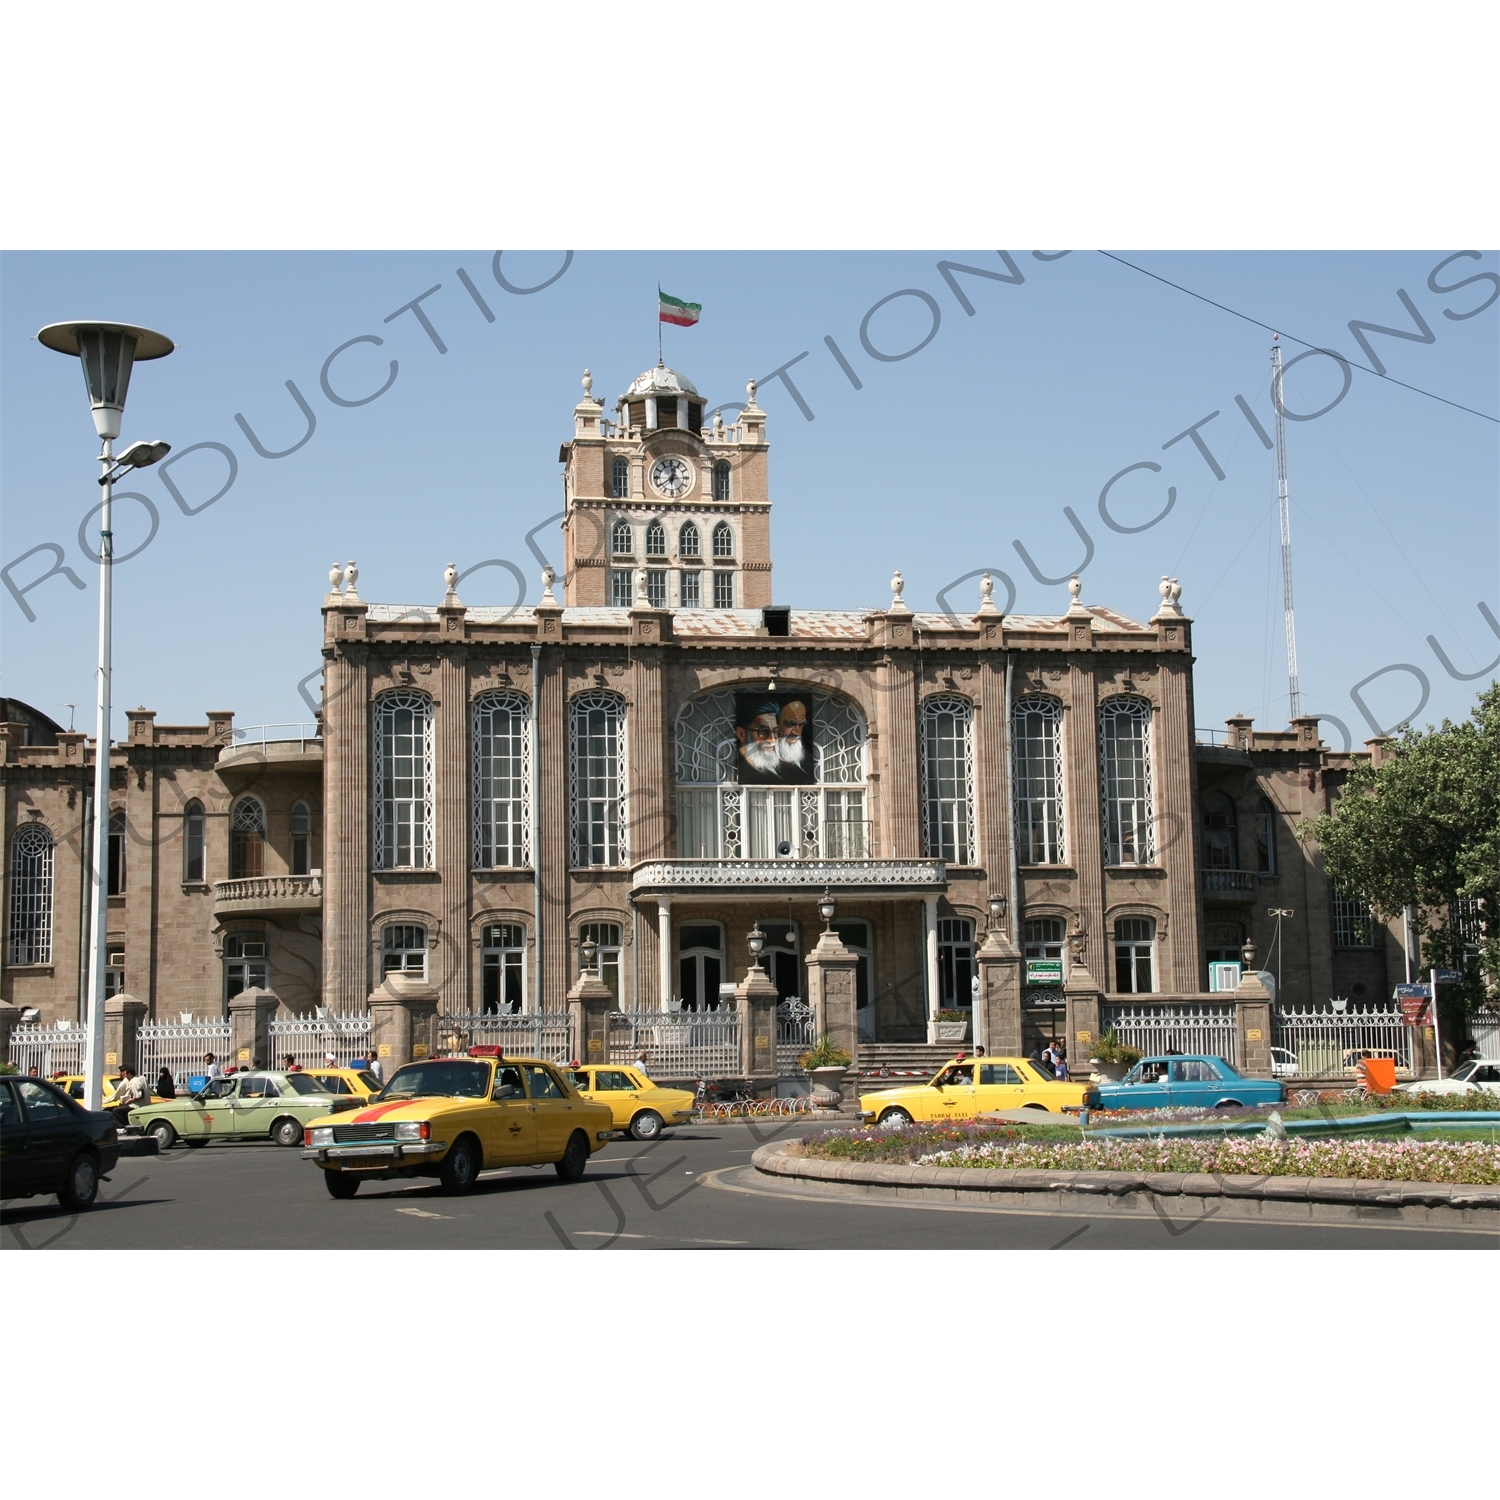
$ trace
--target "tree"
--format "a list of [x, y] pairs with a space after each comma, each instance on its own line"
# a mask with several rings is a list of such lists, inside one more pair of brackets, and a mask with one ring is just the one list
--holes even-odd
[[[1418, 732], [1408, 727], [1378, 769], [1369, 761], [1355, 765], [1333, 810], [1314, 821], [1310, 830], [1322, 850], [1328, 875], [1344, 891], [1361, 895], [1382, 917], [1392, 917], [1411, 905], [1422, 946], [1422, 966], [1450, 967], [1464, 972], [1463, 1001], [1473, 1006], [1485, 995], [1484, 977], [1500, 973], [1500, 683], [1493, 682], [1479, 697], [1468, 720]], [[1450, 905], [1461, 898], [1478, 900], [1483, 925], [1477, 954], [1449, 924]]]

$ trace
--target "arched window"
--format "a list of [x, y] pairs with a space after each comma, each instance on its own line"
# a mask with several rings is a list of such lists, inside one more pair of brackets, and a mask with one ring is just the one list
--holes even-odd
[[1277, 872], [1276, 841], [1275, 835], [1277, 815], [1274, 805], [1267, 798], [1261, 798], [1256, 812], [1257, 853], [1257, 872], [1266, 875], [1273, 875]]
[[502, 923], [485, 926], [482, 935], [482, 997], [481, 1008], [483, 1013], [518, 1013], [523, 1009], [525, 990], [525, 957], [526, 943], [525, 928], [519, 923]]
[[617, 555], [633, 555], [634, 548], [633, 531], [629, 522], [623, 519], [614, 521], [612, 529], [612, 552]]
[[290, 820], [291, 848], [291, 875], [308, 876], [312, 867], [312, 818], [307, 804], [297, 801], [292, 808]]
[[398, 689], [381, 695], [376, 701], [374, 717], [374, 867], [380, 869], [431, 867], [433, 855], [433, 732], [431, 699], [424, 693]]
[[578, 961], [581, 973], [583, 960], [583, 943], [592, 941], [596, 948], [595, 963], [598, 974], [618, 1004], [620, 993], [620, 960], [622, 948], [622, 929], [620, 924], [612, 922], [584, 922], [579, 927]]
[[1055, 864], [1064, 861], [1065, 839], [1061, 730], [1062, 706], [1056, 699], [1030, 696], [1016, 702], [1012, 711], [1012, 737], [1014, 821], [1019, 864]]
[[1117, 696], [1103, 702], [1099, 712], [1099, 746], [1103, 823], [1104, 860], [1107, 865], [1150, 864], [1155, 859], [1150, 738], [1151, 704], [1141, 699]]
[[685, 1011], [718, 1010], [719, 988], [725, 972], [725, 949], [724, 930], [721, 924], [714, 922], [685, 922], [678, 931], [678, 984], [677, 997]]
[[1209, 964], [1220, 962], [1240, 962], [1242, 958], [1241, 950], [1244, 940], [1244, 928], [1242, 922], [1226, 919], [1216, 919], [1205, 922], [1205, 937], [1206, 959]]
[[[611, 494], [613, 498], [621, 499], [630, 498], [630, 467], [628, 459], [624, 457], [615, 457], [612, 463], [612, 471]], [[617, 547], [616, 550], [629, 550], [621, 549]]]
[[530, 864], [529, 836], [530, 769], [529, 699], [516, 692], [493, 692], [477, 697], [472, 708], [473, 865], [477, 869], [504, 867], [525, 868]]
[[267, 828], [266, 809], [259, 799], [252, 795], [241, 799], [234, 807], [231, 818], [230, 843], [230, 879], [256, 878], [265, 875], [265, 844]]
[[572, 805], [572, 865], [576, 868], [624, 865], [628, 860], [626, 829], [626, 783], [624, 749], [625, 703], [619, 696], [606, 692], [589, 692], [574, 698], [570, 705], [570, 786]]
[[1129, 917], [1116, 920], [1114, 938], [1116, 973], [1116, 990], [1122, 993], [1154, 993], [1154, 955], [1155, 923], [1151, 918]]
[[685, 558], [696, 558], [702, 555], [700, 530], [696, 523], [687, 520], [681, 527], [679, 533], [679, 555]]
[[727, 501], [731, 498], [730, 479], [730, 464], [723, 459], [715, 463], [713, 469], [713, 500], [718, 501]]
[[1030, 959], [1060, 959], [1063, 955], [1063, 946], [1066, 936], [1064, 921], [1058, 917], [1044, 917], [1026, 920], [1023, 931], [1024, 957]]
[[1233, 800], [1221, 790], [1211, 790], [1203, 796], [1202, 803], [1204, 869], [1212, 870], [1239, 870], [1237, 816]]
[[50, 830], [34, 820], [19, 829], [13, 839], [10, 870], [9, 963], [16, 965], [47, 964], [52, 962], [52, 921], [54, 890], [54, 844]]
[[418, 924], [395, 924], [384, 927], [382, 938], [382, 974], [401, 973], [417, 974], [425, 978], [427, 974], [427, 934], [425, 926]]
[[732, 558], [735, 552], [733, 532], [728, 523], [721, 521], [715, 525], [712, 535], [712, 554], [714, 558]]
[[125, 813], [120, 809], [111, 813], [108, 826], [107, 863], [107, 894], [111, 896], [123, 895], [126, 890], [127, 871], [126, 848], [127, 821]]
[[972, 705], [965, 699], [951, 694], [925, 699], [922, 705], [921, 768], [923, 792], [924, 853], [952, 864], [971, 865], [975, 862], [973, 827]]
[[665, 556], [667, 552], [665, 527], [659, 519], [654, 519], [647, 525], [645, 543], [645, 555], [650, 556]]
[[202, 802], [193, 799], [185, 806], [183, 817], [183, 881], [191, 883], [202, 883], [205, 879], [205, 851], [206, 819]]

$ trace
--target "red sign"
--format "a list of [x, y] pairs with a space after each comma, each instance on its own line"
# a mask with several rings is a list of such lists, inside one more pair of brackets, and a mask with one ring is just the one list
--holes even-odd
[[1399, 1000], [1404, 1024], [1411, 1026], [1421, 1025], [1425, 1021], [1429, 1002], [1426, 996], [1400, 996]]

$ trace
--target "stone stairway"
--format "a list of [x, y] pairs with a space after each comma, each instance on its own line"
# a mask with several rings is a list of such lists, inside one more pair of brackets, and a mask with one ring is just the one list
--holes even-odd
[[945, 1063], [962, 1051], [972, 1051], [968, 1043], [927, 1044], [918, 1042], [888, 1043], [861, 1042], [859, 1049], [859, 1070], [862, 1084], [876, 1086], [887, 1080], [881, 1076], [883, 1070], [888, 1070], [891, 1087], [929, 1078]]

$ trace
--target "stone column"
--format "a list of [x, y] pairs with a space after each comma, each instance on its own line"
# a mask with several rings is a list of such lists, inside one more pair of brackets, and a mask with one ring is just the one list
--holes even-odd
[[741, 1074], [747, 1079], [774, 1079], [776, 1075], [776, 1008], [778, 997], [776, 986], [757, 961], [747, 972], [746, 976], [735, 988], [736, 1003], [741, 1029]]
[[[1096, 988], [1103, 988], [1107, 981], [1108, 945], [1104, 917], [1103, 866], [1098, 737], [1098, 709], [1093, 657], [1091, 653], [1071, 656], [1064, 730], [1069, 749], [1065, 771], [1067, 779], [1067, 808], [1072, 825], [1067, 834], [1068, 847], [1078, 875], [1079, 913], [1084, 930], [1094, 936], [1095, 949], [1086, 962]], [[1077, 647], [1092, 642], [1091, 630], [1078, 637], [1080, 623], [1071, 622]]]
[[669, 997], [673, 994], [672, 973], [672, 939], [670, 898], [659, 894], [656, 899], [658, 908], [657, 941], [658, 973], [658, 1009], [665, 1012], [669, 1009]]
[[1085, 1066], [1090, 1048], [1101, 1032], [1103, 995], [1091, 970], [1083, 964], [1082, 955], [1075, 955], [1064, 961], [1070, 965], [1064, 987], [1067, 1022], [1067, 1047], [1070, 1076], [1086, 1077]]
[[393, 973], [367, 998], [372, 1026], [372, 1043], [389, 1079], [395, 1069], [409, 1062], [431, 1056], [435, 1047], [439, 992], [416, 974]]
[[19, 1023], [23, 1007], [6, 1004], [0, 1004], [0, 1059], [8, 1059], [11, 1031]]
[[1168, 992], [1196, 993], [1205, 981], [1201, 965], [1201, 903], [1197, 870], [1196, 775], [1192, 713], [1191, 658], [1181, 654], [1163, 654], [1160, 676], [1161, 702], [1155, 721], [1156, 864], [1166, 870], [1170, 926], [1166, 941], [1157, 945], [1162, 958], [1162, 988]]
[[1238, 1070], [1249, 1077], [1271, 1078], [1272, 1008], [1271, 997], [1256, 971], [1248, 969], [1234, 992], [1239, 1048]]
[[851, 1055], [852, 1063], [843, 1083], [841, 1108], [852, 1111], [858, 1108], [859, 1045], [856, 1002], [857, 956], [843, 945], [832, 928], [824, 930], [817, 945], [807, 953], [805, 960], [808, 983], [808, 1002], [813, 1010], [817, 1040], [825, 1037]]
[[925, 916], [924, 958], [927, 998], [928, 1044], [936, 1042], [934, 1029], [941, 1006], [937, 927], [939, 896], [934, 894], [923, 897]]
[[561, 606], [537, 604], [537, 640], [545, 647], [537, 660], [533, 685], [538, 717], [538, 847], [532, 851], [536, 878], [540, 885], [541, 931], [535, 935], [535, 961], [540, 967], [543, 1010], [560, 1008], [569, 988], [568, 898], [571, 852], [568, 786], [568, 730], [564, 653], [556, 648], [561, 646]]
[[270, 1026], [280, 1006], [280, 999], [272, 990], [251, 988], [229, 1000], [232, 1061], [237, 1068], [249, 1067], [257, 1056], [266, 1068], [274, 1065], [271, 1049]]
[[580, 1062], [588, 1064], [608, 1063], [608, 1017], [614, 1006], [613, 996], [598, 974], [596, 967], [582, 971], [566, 996], [570, 1021], [573, 1053]]
[[135, 1070], [138, 1065], [137, 1031], [148, 1010], [148, 1003], [126, 992], [109, 998], [105, 1001], [105, 1019], [104, 1062], [107, 1067], [116, 1067], [123, 1063]]
[[1022, 1035], [1021, 1006], [1021, 956], [1005, 932], [993, 927], [976, 954], [980, 980], [980, 1005], [983, 1015], [983, 1042], [987, 1055], [1020, 1056]]
[[324, 670], [323, 925], [322, 1003], [336, 1012], [356, 1012], [368, 993], [370, 977], [371, 761], [366, 607], [350, 587], [348, 594], [330, 593], [324, 603]]
[[466, 610], [446, 602], [437, 611], [446, 647], [438, 653], [434, 713], [434, 864], [442, 881], [436, 897], [443, 921], [431, 977], [448, 1013], [468, 1013], [478, 1008], [472, 1003], [472, 959], [469, 944], [469, 884], [472, 861], [472, 827], [469, 815], [469, 705], [467, 651], [461, 640]]

